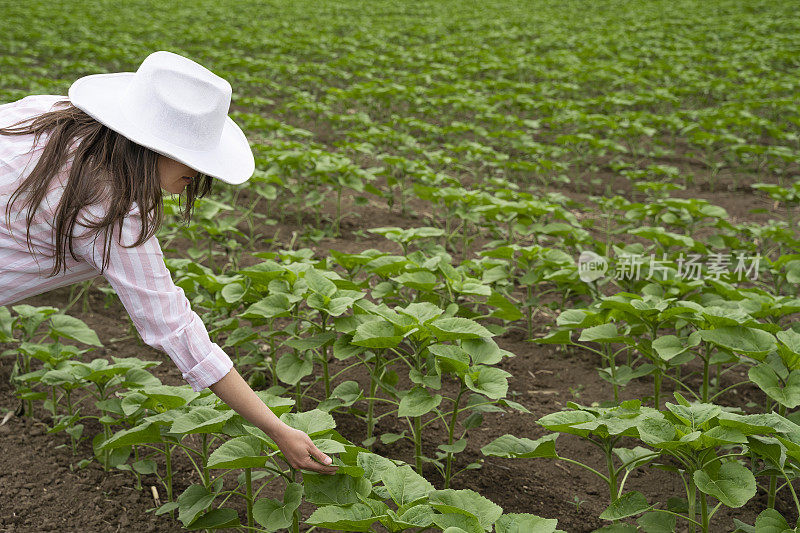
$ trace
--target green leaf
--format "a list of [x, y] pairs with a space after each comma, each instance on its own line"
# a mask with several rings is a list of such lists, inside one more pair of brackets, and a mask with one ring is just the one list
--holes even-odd
[[484, 533], [485, 529], [476, 517], [466, 514], [454, 513], [449, 512], [441, 514], [434, 515], [433, 520], [434, 524], [446, 532], [454, 531], [460, 533]]
[[248, 327], [240, 327], [233, 331], [228, 337], [225, 342], [224, 347], [232, 347], [239, 346], [247, 342], [258, 338], [258, 332]]
[[500, 349], [496, 342], [489, 338], [483, 338], [479, 339], [462, 340], [461, 346], [470, 356], [474, 365], [493, 365], [498, 363], [506, 356], [514, 356], [510, 352]]
[[437, 278], [433, 273], [426, 271], [419, 271], [415, 272], [406, 272], [398, 276], [389, 278], [403, 286], [422, 291], [432, 291], [436, 286], [438, 282]]
[[592, 414], [586, 411], [578, 410], [573, 410], [569, 411], [563, 411], [547, 414], [536, 422], [549, 430], [562, 433], [569, 433], [581, 436], [588, 435], [589, 431], [584, 429], [575, 429], [574, 427], [584, 423], [593, 421], [597, 418]]
[[391, 444], [405, 437], [406, 431], [400, 434], [388, 433], [384, 433], [380, 435], [380, 439], [383, 444]]
[[542, 337], [535, 339], [534, 342], [538, 344], [559, 344], [561, 345], [572, 344], [571, 331], [567, 329], [558, 329]]
[[461, 339], [470, 339], [488, 337], [492, 337], [492, 334], [486, 328], [471, 320], [459, 317], [451, 317], [447, 318], [439, 318], [429, 323], [428, 326], [437, 338], [442, 341]]
[[728, 461], [721, 464], [715, 460], [702, 470], [695, 471], [693, 477], [696, 485], [699, 490], [716, 498], [728, 507], [735, 508], [741, 507], [756, 495], [756, 482], [752, 472], [747, 468], [734, 461]]
[[800, 369], [800, 333], [790, 329], [783, 331], [776, 332], [776, 337], [781, 343], [778, 347], [778, 351], [782, 359], [789, 370], [793, 370]]
[[[357, 479], [344, 474], [334, 474], [330, 475], [324, 474], [304, 473], [303, 478], [305, 489], [305, 500], [316, 505], [347, 505], [359, 502], [359, 494], [367, 496], [371, 488], [370, 482], [363, 478]], [[359, 486], [362, 481], [370, 487]]]
[[221, 289], [221, 294], [223, 298], [228, 304], [232, 304], [237, 302], [241, 300], [244, 295], [246, 291], [244, 286], [240, 283], [230, 283]]
[[401, 400], [397, 415], [403, 417], [414, 417], [421, 416], [429, 412], [438, 406], [442, 400], [442, 396], [438, 394], [432, 396], [427, 389], [417, 386], [406, 393]]
[[0, 307], [0, 343], [9, 343], [14, 341], [13, 330], [16, 319], [12, 316], [10, 311], [5, 307]]
[[364, 469], [364, 476], [373, 484], [381, 482], [382, 475], [387, 471], [398, 468], [391, 460], [376, 454], [365, 452], [359, 452], [357, 458], [357, 465]]
[[590, 326], [592, 321], [596, 319], [598, 313], [593, 313], [583, 309], [567, 309], [559, 314], [556, 320], [556, 326], [568, 326], [580, 328], [585, 328]]
[[343, 314], [350, 309], [355, 301], [355, 299], [350, 297], [337, 297], [332, 299], [323, 307], [319, 307], [333, 317], [337, 317]]
[[454, 441], [452, 444], [441, 444], [437, 446], [438, 449], [446, 453], [450, 453], [455, 454], [463, 452], [466, 448], [467, 442], [467, 438], [463, 438]]
[[604, 510], [600, 515], [600, 518], [606, 520], [617, 520], [638, 514], [650, 509], [652, 506], [648, 505], [644, 495], [637, 491], [632, 491], [621, 496]]
[[619, 343], [622, 342], [630, 344], [632, 343], [630, 338], [619, 334], [616, 324], [612, 323], [607, 323], [587, 328], [582, 330], [577, 342]]
[[264, 466], [269, 459], [263, 452], [264, 448], [263, 441], [256, 436], [248, 435], [243, 435], [224, 442], [210, 454], [208, 461], [208, 468], [222, 469], [245, 468], [260, 468]]
[[434, 344], [428, 347], [428, 351], [433, 354], [440, 363], [444, 371], [451, 372], [461, 375], [468, 371], [470, 363], [470, 356], [465, 350], [458, 346], [447, 344]]
[[179, 513], [178, 517], [185, 527], [189, 525], [197, 516], [201, 512], [207, 508], [215, 500], [215, 495], [202, 485], [192, 484], [177, 498]]
[[676, 431], [674, 426], [666, 420], [650, 418], [646, 418], [637, 423], [636, 428], [642, 441], [647, 444], [653, 446], [657, 446], [663, 443], [672, 441], [675, 436]]
[[779, 512], [774, 509], [766, 509], [759, 514], [755, 522], [755, 531], [759, 533], [783, 533], [786, 531], [794, 531], [783, 516]]
[[424, 528], [430, 526], [433, 522], [435, 515], [434, 511], [429, 505], [423, 504], [415, 505], [399, 515], [390, 509], [387, 510], [387, 517], [381, 521], [392, 531], [395, 531], [412, 528]]
[[626, 470], [631, 471], [636, 468], [642, 466], [656, 457], [653, 451], [639, 446], [637, 446], [632, 449], [622, 448], [615, 448], [612, 450], [619, 458], [625, 466]]
[[257, 500], [253, 505], [252, 511], [254, 520], [269, 531], [274, 532], [280, 529], [288, 528], [292, 525], [294, 512], [299, 506], [301, 502], [303, 493], [303, 485], [296, 483], [290, 483], [284, 492], [284, 501], [280, 502], [276, 500], [265, 498]]
[[117, 432], [102, 444], [101, 449], [113, 449], [118, 447], [139, 444], [154, 443], [162, 441], [160, 430], [158, 425], [150, 422], [143, 422], [135, 427]]
[[346, 405], [350, 405], [362, 397], [363, 392], [357, 381], [345, 381], [336, 386], [331, 392], [331, 398], [335, 398], [341, 400]]
[[510, 300], [501, 294], [493, 290], [485, 305], [496, 308], [489, 316], [509, 322], [511, 322], [522, 319], [524, 315], [522, 313]]
[[139, 391], [147, 396], [147, 400], [143, 403], [144, 407], [158, 411], [159, 404], [167, 409], [173, 409], [188, 404], [198, 397], [201, 393], [192, 391], [187, 385], [181, 386], [157, 385]]
[[510, 458], [558, 458], [555, 449], [555, 441], [559, 433], [552, 433], [535, 440], [524, 438], [519, 438], [509, 434], [504, 435], [498, 438], [481, 448], [483, 455]]
[[419, 499], [427, 497], [427, 495], [435, 490], [432, 484], [418, 474], [408, 465], [405, 465], [400, 467], [386, 471], [381, 474], [381, 479], [389, 492], [393, 501], [399, 506], [405, 506]]
[[145, 475], [154, 474], [157, 470], [157, 465], [155, 461], [148, 459], [137, 461], [131, 464], [132, 469], [136, 472], [140, 474]]
[[292, 348], [299, 350], [314, 350], [328, 344], [332, 341], [336, 339], [337, 335], [335, 332], [327, 332], [307, 337], [287, 339], [284, 344]]
[[59, 314], [53, 314], [50, 319], [50, 328], [51, 334], [77, 341], [89, 345], [99, 347], [103, 346], [95, 332], [82, 321], [69, 315]]
[[695, 403], [688, 406], [674, 404], [667, 402], [665, 405], [669, 411], [694, 430], [699, 429], [702, 424], [718, 416], [722, 411], [721, 407], [713, 404], [705, 403]]
[[164, 504], [157, 509], [155, 513], [157, 516], [165, 513], [170, 512], [178, 508], [179, 505], [177, 501], [171, 501], [173, 502], [168, 502]]
[[279, 380], [289, 385], [295, 385], [304, 377], [310, 375], [313, 371], [313, 362], [310, 358], [300, 357], [294, 352], [287, 352], [281, 356], [277, 363], [276, 368]]
[[227, 508], [218, 508], [212, 510], [196, 519], [186, 526], [188, 530], [210, 530], [223, 529], [241, 526], [239, 519], [238, 513], [235, 509]]
[[397, 346], [403, 339], [403, 335], [396, 335], [394, 324], [382, 319], [378, 319], [359, 325], [351, 342], [356, 345], [374, 349], [389, 348]]
[[688, 349], [688, 346], [683, 344], [680, 339], [674, 335], [666, 335], [657, 338], [652, 343], [652, 347], [663, 361], [668, 361], [684, 352]]
[[280, 293], [272, 294], [253, 304], [243, 313], [240, 316], [247, 319], [254, 318], [273, 318], [281, 316], [288, 316], [289, 311], [292, 306], [287, 295]]
[[703, 340], [738, 353], [754, 356], [765, 355], [777, 348], [775, 337], [768, 332], [758, 329], [746, 327], [741, 326], [725, 326], [710, 330], [699, 330], [698, 332]]
[[769, 397], [792, 410], [800, 404], [800, 370], [792, 370], [789, 375], [786, 381], [785, 386], [781, 384], [780, 378], [772, 367], [766, 364], [760, 364], [749, 369], [748, 374], [750, 380], [757, 384], [760, 389], [766, 393]]
[[748, 446], [751, 452], [770, 462], [779, 467], [783, 468], [786, 460], [786, 449], [779, 440], [775, 438], [753, 435], [748, 438]]
[[189, 434], [194, 433], [218, 433], [228, 420], [236, 414], [233, 410], [221, 411], [208, 407], [202, 406], [194, 408], [190, 411], [179, 416], [174, 421], [170, 430], [171, 433]]
[[495, 524], [495, 529], [496, 533], [555, 533], [558, 521], [555, 519], [546, 519], [534, 515], [521, 513], [509, 513], [501, 516]]
[[331, 439], [314, 439], [313, 441], [317, 448], [324, 453], [329, 454], [335, 454], [344, 453], [346, 449], [344, 444], [338, 441]]
[[279, 416], [290, 411], [295, 402], [293, 399], [275, 395], [267, 392], [268, 391], [255, 391], [257, 396], [269, 407], [272, 412]]
[[324, 506], [317, 509], [311, 515], [305, 522], [312, 525], [337, 531], [348, 531], [363, 532], [370, 531], [371, 526], [379, 517], [374, 515], [373, 510], [367, 505], [363, 503], [355, 503], [350, 505], [340, 506]]
[[469, 489], [460, 490], [446, 489], [433, 492], [429, 498], [429, 504], [435, 509], [443, 513], [455, 513], [475, 517], [484, 529], [488, 530], [502, 514], [502, 508], [488, 499]]
[[279, 417], [283, 422], [292, 427], [300, 430], [306, 433], [310, 436], [315, 436], [335, 428], [336, 424], [332, 416], [328, 413], [317, 409], [312, 410], [299, 413], [287, 413]]
[[404, 308], [395, 308], [397, 312], [414, 318], [417, 323], [423, 324], [436, 318], [443, 314], [444, 310], [433, 304], [428, 302], [416, 302], [408, 305]]
[[659, 512], [648, 512], [636, 520], [644, 533], [674, 533], [675, 531], [677, 520], [675, 516], [667, 513]]
[[333, 281], [324, 276], [321, 272], [315, 269], [311, 269], [306, 272], [304, 278], [310, 290], [323, 296], [331, 297], [336, 293], [337, 289]]
[[465, 383], [469, 389], [493, 399], [499, 399], [506, 396], [508, 389], [508, 379], [512, 374], [496, 367], [476, 366], [473, 371], [465, 375]]

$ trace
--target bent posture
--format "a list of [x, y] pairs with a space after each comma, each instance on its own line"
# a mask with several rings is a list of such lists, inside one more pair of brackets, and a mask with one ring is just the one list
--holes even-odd
[[162, 191], [185, 195], [182, 216], [189, 218], [195, 199], [209, 193], [214, 178], [233, 184], [243, 183], [254, 173], [254, 159], [247, 138], [228, 115], [232, 90], [228, 82], [181, 55], [161, 51], [149, 55], [135, 73], [101, 74], [83, 77], [70, 86], [69, 96], [33, 95], [0, 106], [0, 215], [0, 282], [0, 305], [6, 305], [49, 290], [103, 275], [115, 290], [145, 342], [169, 355], [195, 392], [208, 387], [229, 406], [276, 441], [292, 467], [332, 474], [331, 460], [314, 445], [308, 435], [283, 423], [268, 409], [238, 373], [227, 354], [211, 340], [199, 316], [193, 312], [182, 290], [173, 283], [155, 235], [162, 221]]

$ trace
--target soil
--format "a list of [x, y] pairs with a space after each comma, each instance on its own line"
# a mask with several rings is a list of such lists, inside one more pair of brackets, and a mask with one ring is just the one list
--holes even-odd
[[[529, 408], [532, 414], [512, 412], [487, 414], [483, 424], [470, 432], [468, 449], [457, 457], [458, 465], [484, 460], [482, 469], [465, 471], [453, 480], [453, 489], [471, 488], [503, 507], [505, 512], [525, 512], [559, 520], [559, 529], [572, 533], [589, 532], [604, 525], [598, 517], [608, 502], [608, 489], [600, 479], [572, 464], [547, 460], [508, 460], [483, 457], [479, 448], [505, 433], [535, 439], [547, 433], [535, 420], [564, 407], [569, 400], [585, 405], [610, 399], [612, 387], [597, 376], [598, 359], [589, 352], [527, 342], [520, 330], [511, 330], [497, 339], [500, 346], [516, 355], [499, 364], [511, 374], [509, 396]], [[12, 416], [0, 428], [0, 532], [90, 531], [95, 532], [175, 532], [183, 530], [176, 518], [151, 512], [155, 506], [151, 487], [156, 487], [163, 502], [166, 494], [155, 475], [142, 476], [143, 490], [136, 490], [132, 474], [121, 471], [104, 472], [97, 460], [78, 470], [77, 462], [92, 455], [90, 439], [82, 442], [73, 456], [66, 433], [48, 434], [45, 429], [52, 424], [51, 415], [35, 402], [34, 418]], [[180, 372], [166, 355], [140, 343], [136, 338], [110, 342], [126, 335], [129, 322], [125, 309], [116, 301], [105, 308], [105, 296], [96, 288], [105, 282], [98, 280], [89, 292], [87, 312], [78, 304], [69, 312], [93, 327], [106, 347], [83, 355], [84, 360], [100, 356], [131, 356], [163, 362], [151, 370], [166, 385], [183, 385]], [[403, 215], [374, 200], [365, 205], [345, 204], [350, 214], [342, 224], [343, 236], [336, 239], [327, 238], [311, 246], [318, 254], [327, 254], [330, 248], [350, 253], [373, 247], [399, 253], [400, 247], [365, 231], [370, 227], [394, 225], [405, 227], [424, 225], [430, 205], [412, 198], [410, 208], [417, 215]], [[685, 191], [675, 191], [675, 196], [703, 198], [726, 209], [733, 219], [764, 222], [772, 213], [751, 213], [750, 209], [771, 207], [767, 201], [744, 190], [710, 191], [695, 187]], [[684, 492], [677, 476], [657, 469], [642, 468], [632, 473], [625, 490], [640, 490], [653, 505]], [[713, 518], [712, 532], [733, 531], [732, 517], [752, 524], [758, 513], [766, 507], [766, 495], [762, 491], [743, 508], [730, 511], [724, 508]], [[579, 459], [603, 471], [601, 452], [585, 442], [568, 435], [557, 438], [557, 450], [562, 456]], [[0, 358], [0, 415], [19, 406], [9, 382], [13, 358]], [[175, 496], [200, 479], [185, 455], [177, 454], [173, 463]], [[336, 414], [337, 429], [351, 441], [359, 443], [366, 437], [364, 423], [351, 416]], [[413, 447], [404, 440], [390, 445], [376, 444], [376, 452], [413, 463]], [[68, 287], [29, 299], [23, 303], [64, 307], [70, 298]], [[644, 397], [651, 393], [652, 382], [642, 378], [622, 389], [622, 398]], [[281, 222], [264, 230], [265, 236], [277, 232], [283, 245], [302, 227]], [[430, 454], [446, 437], [443, 428], [433, 425], [425, 434], [424, 449]], [[738, 389], [739, 406], [751, 401], [762, 403], [763, 396], [753, 385]], [[796, 517], [786, 490], [779, 493], [777, 508], [792, 522]], [[403, 431], [402, 420], [386, 416], [378, 427], [378, 432]], [[587, 195], [570, 188], [552, 188], [580, 202], [587, 202]], [[84, 434], [92, 436], [101, 430], [97, 421], [86, 420]], [[442, 480], [432, 467], [425, 470], [426, 477], [441, 489]], [[227, 504], [244, 513], [244, 503], [231, 498]], [[663, 397], [669, 400], [672, 392], [666, 382]], [[552, 319], [542, 318], [539, 334]], [[226, 478], [225, 488], [235, 488], [235, 481]], [[364, 382], [366, 374], [346, 376]], [[304, 518], [313, 510], [303, 504]], [[159, 459], [159, 472], [164, 472], [163, 460]], [[177, 241], [171, 247], [180, 249], [183, 244]], [[445, 391], [454, 384], [444, 383]], [[277, 495], [265, 490], [262, 495]]]

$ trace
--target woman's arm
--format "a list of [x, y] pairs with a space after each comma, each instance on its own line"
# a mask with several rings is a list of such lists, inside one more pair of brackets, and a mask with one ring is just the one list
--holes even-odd
[[[305, 433], [290, 427], [278, 419], [241, 377], [227, 354], [216, 344], [212, 342], [199, 316], [193, 312], [183, 290], [175, 285], [165, 264], [162, 252], [155, 236], [141, 245], [130, 248], [120, 245], [115, 232], [110, 251], [110, 260], [103, 274], [115, 290], [143, 339], [149, 345], [166, 352], [181, 371], [184, 378], [196, 392], [208, 387], [224, 402], [251, 423], [262, 430], [274, 440], [292, 466], [324, 473], [336, 472], [336, 468], [312, 461], [311, 456], [327, 464], [330, 459], [316, 447]], [[99, 272], [102, 261], [103, 238], [81, 240], [76, 253]], [[141, 221], [137, 213], [126, 217], [122, 233], [122, 244], [132, 243], [139, 232]]]
[[[323, 473], [335, 473], [338, 467], [328, 466], [332, 460], [317, 448], [306, 433], [292, 428], [281, 421], [264, 403], [244, 380], [234, 367], [230, 372], [218, 382], [213, 384], [209, 387], [220, 399], [248, 421], [263, 431], [275, 441], [292, 467], [305, 469]], [[315, 462], [312, 457], [320, 462]]]

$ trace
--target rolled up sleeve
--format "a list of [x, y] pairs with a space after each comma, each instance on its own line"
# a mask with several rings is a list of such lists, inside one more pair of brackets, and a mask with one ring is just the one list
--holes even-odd
[[[234, 367], [230, 357], [216, 344], [210, 340], [207, 330], [199, 316], [192, 310], [183, 290], [175, 285], [165, 264], [161, 248], [155, 235], [139, 246], [127, 248], [121, 245], [115, 230], [110, 249], [109, 262], [102, 274], [113, 287], [145, 343], [168, 354], [182, 373], [183, 377], [194, 391], [200, 391], [222, 379]], [[99, 272], [101, 268], [103, 244], [102, 237], [84, 240], [76, 248], [76, 253]], [[141, 220], [137, 212], [126, 217], [122, 232], [122, 244], [132, 244], [138, 236]]]

